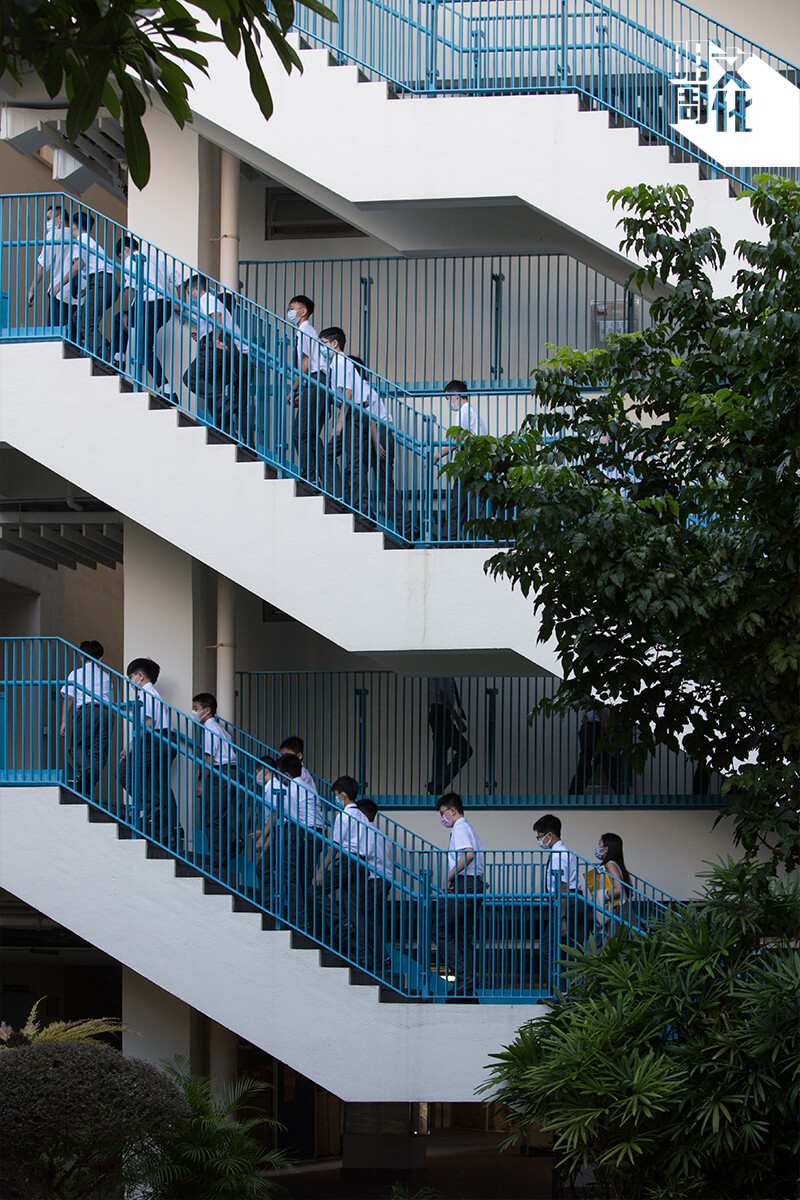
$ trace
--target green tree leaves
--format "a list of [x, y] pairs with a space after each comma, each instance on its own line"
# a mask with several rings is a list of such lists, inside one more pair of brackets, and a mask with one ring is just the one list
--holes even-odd
[[[114, 115], [122, 115], [129, 172], [134, 183], [141, 189], [150, 177], [150, 154], [142, 119], [149, 91], [159, 98], [180, 128], [192, 118], [188, 97], [190, 79], [181, 63], [206, 71], [207, 61], [196, 46], [221, 40], [234, 56], [244, 51], [251, 89], [266, 119], [273, 111], [272, 95], [262, 69], [260, 52], [264, 39], [273, 46], [286, 71], [302, 70], [300, 59], [285, 38], [295, 18], [295, 2], [333, 21], [337, 17], [319, 0], [275, 0], [270, 7], [261, 0], [192, 0], [187, 6], [174, 0], [147, 6], [139, 0], [12, 0], [0, 7], [0, 74], [7, 71], [19, 82], [31, 71], [38, 75], [49, 97], [67, 95], [67, 134], [73, 140], [93, 122], [102, 104]], [[211, 23], [214, 33], [202, 27]]]

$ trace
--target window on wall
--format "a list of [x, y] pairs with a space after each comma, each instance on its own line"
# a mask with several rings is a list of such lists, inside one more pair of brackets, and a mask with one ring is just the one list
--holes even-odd
[[362, 232], [306, 198], [286, 188], [273, 184], [265, 190], [265, 241], [303, 238], [348, 237], [362, 237]]

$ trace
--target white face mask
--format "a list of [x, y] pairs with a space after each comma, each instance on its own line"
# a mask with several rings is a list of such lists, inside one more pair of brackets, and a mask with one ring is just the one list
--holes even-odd
[[598, 845], [595, 849], [595, 858], [598, 860], [602, 860], [605, 855], [605, 850]]
[[546, 843], [543, 838], [537, 836], [537, 842], [541, 850], [548, 850], [549, 846]]
[[47, 221], [45, 229], [45, 236], [48, 236], [52, 234], [54, 227], [54, 223], [52, 219]]
[[299, 323], [299, 314], [297, 310], [293, 309], [289, 309], [286, 314], [286, 318], [289, 322], [294, 323]]
[[198, 722], [202, 723], [203, 716], [204, 710], [197, 710], [193, 709], [191, 713], [192, 719]]

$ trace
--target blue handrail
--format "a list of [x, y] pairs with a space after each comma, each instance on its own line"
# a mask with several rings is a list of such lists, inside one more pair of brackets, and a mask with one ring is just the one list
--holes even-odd
[[734, 186], [749, 187], [760, 170], [798, 178], [800, 171], [765, 163], [758, 167], [724, 167], [673, 129], [680, 102], [676, 80], [695, 69], [695, 52], [711, 44], [739, 50], [739, 61], [754, 54], [790, 82], [800, 83], [799, 68], [679, 0], [537, 0], [535, 7], [530, 0], [358, 0], [338, 0], [338, 25], [333, 27], [308, 10], [297, 14], [296, 25], [307, 45], [329, 48], [338, 61], [355, 63], [368, 78], [387, 80], [396, 96], [497, 95], [576, 93], [589, 109], [608, 111], [614, 123], [636, 125], [648, 139], [671, 146], [680, 160], [698, 162], [705, 177], [728, 179]]
[[[340, 360], [330, 349], [314, 341], [318, 362], [299, 360], [296, 330], [284, 319], [199, 272], [70, 197], [38, 194], [0, 196], [0, 292], [8, 295], [8, 322], [0, 328], [0, 341], [63, 340], [184, 414], [190, 421], [207, 426], [266, 463], [276, 477], [300, 480], [406, 546], [475, 545], [466, 523], [477, 511], [474, 499], [439, 472], [438, 464], [463, 401], [437, 393], [413, 392], [365, 367], [349, 389], [336, 374]], [[477, 419], [494, 435], [516, 428], [537, 403], [526, 388], [510, 395], [493, 390], [469, 395]], [[61, 228], [49, 229], [45, 217], [50, 210], [62, 218]]]
[[[244, 294], [271, 311], [280, 312], [287, 298], [299, 293], [313, 297], [318, 310], [330, 315], [326, 322], [347, 331], [349, 348], [384, 377], [396, 380], [411, 393], [440, 392], [450, 378], [466, 379], [471, 391], [480, 393], [481, 413], [492, 431], [518, 427], [518, 393], [528, 394], [531, 366], [548, 357], [552, 346], [567, 345], [582, 352], [601, 347], [609, 333], [633, 332], [649, 323], [649, 305], [617, 281], [567, 253], [512, 254], [406, 257], [361, 256], [349, 258], [242, 261], [240, 265]], [[501, 411], [504, 397], [509, 411]]]
[[643, 930], [675, 902], [667, 895], [637, 880], [616, 895], [585, 860], [573, 854], [571, 871], [581, 890], [567, 893], [547, 872], [548, 856], [538, 851], [484, 851], [484, 890], [447, 892], [448, 855], [383, 816], [379, 827], [362, 820], [356, 839], [337, 838], [336, 820], [346, 821], [327, 799], [292, 791], [293, 781], [274, 773], [268, 790], [259, 775], [263, 765], [243, 747], [207, 737], [198, 723], [57, 638], [2, 639], [3, 725], [0, 730], [7, 757], [0, 761], [0, 783], [9, 786], [63, 786], [111, 818], [130, 837], [143, 837], [262, 912], [275, 925], [297, 931], [402, 997], [420, 1000], [445, 999], [451, 984], [463, 998], [503, 1003], [535, 1000], [551, 994], [561, 981], [558, 945], [602, 938], [619, 929]]

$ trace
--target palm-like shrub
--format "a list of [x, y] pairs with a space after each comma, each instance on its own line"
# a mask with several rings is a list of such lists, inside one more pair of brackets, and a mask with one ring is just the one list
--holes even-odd
[[274, 1182], [266, 1177], [266, 1172], [290, 1167], [290, 1161], [283, 1152], [264, 1148], [254, 1135], [257, 1128], [275, 1124], [263, 1115], [239, 1116], [268, 1085], [246, 1077], [231, 1086], [218, 1099], [208, 1078], [190, 1073], [187, 1061], [179, 1057], [165, 1067], [167, 1073], [181, 1091], [191, 1113], [190, 1117], [161, 1140], [157, 1154], [151, 1158], [149, 1173], [154, 1200], [247, 1200], [273, 1196], [278, 1189]]
[[23, 1046], [40, 1045], [50, 1043], [75, 1043], [92, 1042], [102, 1035], [128, 1031], [120, 1020], [115, 1018], [90, 1018], [67, 1022], [58, 1021], [42, 1026], [38, 1020], [38, 1009], [44, 996], [33, 1005], [25, 1024], [19, 1030], [15, 1030], [5, 1022], [0, 1022], [0, 1051]]

